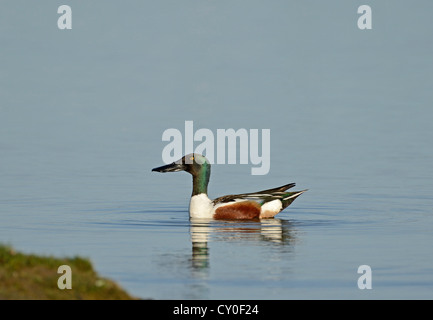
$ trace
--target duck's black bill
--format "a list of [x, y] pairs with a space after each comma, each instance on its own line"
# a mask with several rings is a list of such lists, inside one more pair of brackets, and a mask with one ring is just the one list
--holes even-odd
[[152, 171], [161, 172], [163, 173], [168, 172], [172, 172], [183, 171], [184, 169], [184, 168], [183, 164], [178, 164], [174, 162], [173, 163], [152, 169]]

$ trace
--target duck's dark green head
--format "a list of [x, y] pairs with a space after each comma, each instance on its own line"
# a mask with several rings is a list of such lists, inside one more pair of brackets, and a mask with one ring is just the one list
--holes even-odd
[[203, 193], [207, 193], [207, 186], [209, 181], [210, 175], [210, 170], [211, 166], [207, 158], [200, 154], [193, 153], [187, 155], [176, 161], [170, 164], [155, 168], [152, 169], [152, 171], [161, 172], [163, 173], [168, 172], [172, 172], [185, 171], [189, 173], [193, 176], [193, 195]]

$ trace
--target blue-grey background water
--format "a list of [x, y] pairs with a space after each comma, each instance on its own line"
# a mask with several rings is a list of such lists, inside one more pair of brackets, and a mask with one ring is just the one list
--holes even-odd
[[[433, 143], [433, 25], [431, 1], [229, 1], [50, 1], [36, 2], [9, 0], [0, 4], [0, 241], [21, 251], [49, 255], [89, 257], [100, 274], [114, 279], [132, 294], [142, 298], [171, 299], [431, 299], [433, 295]], [[163, 131], [171, 127], [183, 131], [186, 120], [194, 121], [194, 129], [271, 129], [271, 169], [267, 175], [251, 175], [251, 165], [213, 165], [209, 190], [210, 196], [257, 191], [295, 181], [298, 189], [310, 189], [274, 219], [260, 222], [190, 221], [187, 213], [192, 180], [187, 173], [151, 174], [151, 168], [162, 165]], [[72, 7], [72, 30], [57, 29], [58, 7], [64, 3]], [[363, 4], [372, 6], [372, 30], [359, 30], [357, 8]], [[372, 270], [372, 289], [359, 290], [357, 283], [359, 265], [369, 265]]]

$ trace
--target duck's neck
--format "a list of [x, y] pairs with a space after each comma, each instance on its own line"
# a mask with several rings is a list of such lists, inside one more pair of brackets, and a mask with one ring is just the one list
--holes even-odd
[[197, 174], [193, 175], [193, 187], [192, 196], [204, 193], [207, 194], [207, 189], [210, 177], [210, 165], [206, 163], [202, 165], [201, 169]]

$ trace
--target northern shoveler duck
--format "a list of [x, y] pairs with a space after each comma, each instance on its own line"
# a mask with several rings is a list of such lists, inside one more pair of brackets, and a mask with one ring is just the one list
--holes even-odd
[[207, 191], [211, 169], [209, 161], [202, 155], [196, 153], [194, 154], [189, 154], [170, 164], [152, 169], [152, 171], [161, 172], [170, 172], [185, 171], [189, 173], [193, 176], [193, 189], [189, 207], [190, 218], [238, 219], [253, 219], [272, 218], [277, 214], [290, 205], [296, 198], [307, 190], [291, 192], [286, 192], [286, 190], [295, 186], [295, 182], [283, 186], [258, 192], [223, 196], [212, 200], [208, 198]]

